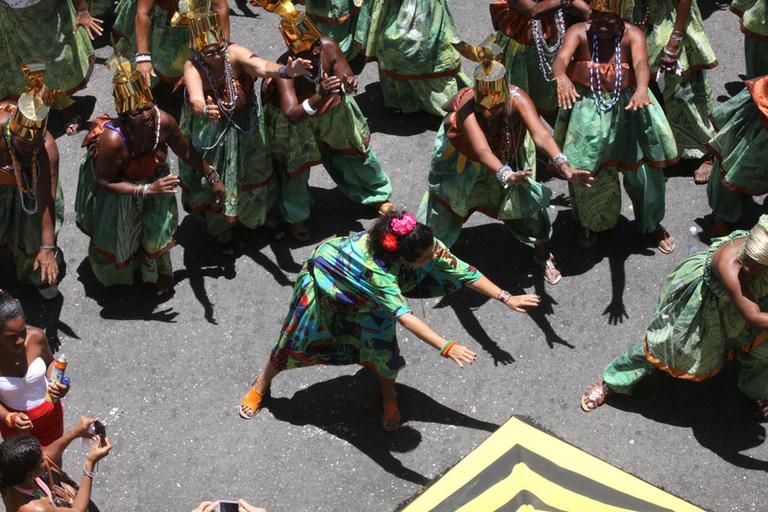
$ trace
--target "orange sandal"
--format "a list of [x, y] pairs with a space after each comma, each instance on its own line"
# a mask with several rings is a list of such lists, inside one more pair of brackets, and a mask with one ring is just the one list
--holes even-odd
[[395, 431], [399, 429], [401, 425], [401, 417], [398, 404], [396, 401], [388, 401], [382, 403], [381, 427], [386, 431]]
[[[240, 417], [246, 420], [250, 420], [257, 415], [261, 408], [261, 404], [264, 396], [253, 388], [254, 380], [245, 396], [241, 400], [240, 409], [239, 413]], [[251, 413], [247, 415], [244, 411], [245, 408], [249, 409]]]

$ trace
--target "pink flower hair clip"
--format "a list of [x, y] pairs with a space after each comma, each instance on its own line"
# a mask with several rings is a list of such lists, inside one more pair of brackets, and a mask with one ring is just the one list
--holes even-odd
[[391, 231], [398, 236], [406, 236], [413, 232], [416, 226], [417, 222], [411, 213], [405, 212], [401, 219], [396, 218], [392, 218], [390, 224]]

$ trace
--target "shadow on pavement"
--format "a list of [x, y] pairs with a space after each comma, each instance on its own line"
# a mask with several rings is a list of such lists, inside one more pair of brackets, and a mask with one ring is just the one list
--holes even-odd
[[365, 86], [365, 91], [354, 97], [368, 121], [371, 133], [384, 133], [389, 135], [406, 136], [417, 135], [427, 131], [437, 131], [442, 121], [440, 117], [424, 113], [397, 114], [385, 108], [380, 82], [375, 82]]
[[[339, 377], [312, 385], [295, 393], [291, 398], [266, 398], [263, 406], [279, 420], [300, 426], [313, 425], [347, 442], [365, 454], [389, 473], [399, 478], [421, 485], [425, 484], [430, 480], [416, 471], [406, 467], [392, 454], [410, 452], [420, 444], [422, 437], [420, 432], [407, 424], [394, 432], [384, 432], [379, 425], [380, 407], [378, 384], [370, 372], [362, 369], [353, 375]], [[396, 384], [403, 422], [414, 421], [429, 422], [483, 430], [491, 432], [497, 429], [499, 425], [475, 419], [440, 404], [427, 395], [410, 386]]]
[[676, 379], [659, 371], [655, 371], [637, 384], [631, 396], [612, 394], [607, 403], [611, 406], [624, 411], [637, 413], [654, 421], [674, 426], [691, 428], [693, 436], [700, 444], [731, 464], [746, 469], [768, 471], [768, 461], [754, 458], [739, 452], [764, 444], [766, 433], [754, 403], [736, 388], [740, 364], [731, 363], [717, 376], [698, 383]]
[[727, 9], [730, 3], [730, 0], [698, 0], [697, 3], [701, 13], [703, 19], [707, 19], [715, 12]]
[[178, 313], [170, 307], [158, 310], [157, 308], [172, 297], [173, 293], [157, 296], [155, 285], [139, 284], [131, 286], [125, 285], [117, 285], [106, 287], [99, 282], [93, 272], [87, 257], [82, 260], [77, 269], [78, 279], [83, 285], [85, 295], [97, 302], [102, 309], [100, 315], [103, 319], [122, 320], [142, 320], [175, 323]]

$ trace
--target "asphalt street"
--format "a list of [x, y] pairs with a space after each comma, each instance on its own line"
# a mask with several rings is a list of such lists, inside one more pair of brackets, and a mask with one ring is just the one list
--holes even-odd
[[[545, 285], [529, 248], [517, 243], [501, 224], [477, 213], [466, 226], [454, 252], [512, 291], [543, 294], [544, 305], [527, 315], [512, 313], [497, 303], [465, 290], [442, 300], [412, 300], [413, 310], [444, 335], [458, 339], [479, 353], [475, 365], [461, 370], [406, 332], [400, 332], [401, 349], [409, 365], [401, 373], [398, 391], [406, 424], [398, 433], [383, 433], [379, 426], [376, 380], [358, 367], [320, 367], [286, 372], [278, 377], [263, 411], [250, 423], [239, 419], [236, 408], [253, 375], [260, 370], [283, 321], [295, 277], [305, 257], [322, 238], [366, 228], [375, 214], [344, 199], [321, 168], [312, 170], [314, 205], [311, 242], [271, 242], [263, 232], [238, 231], [244, 250], [233, 265], [218, 257], [200, 222], [182, 217], [173, 259], [177, 283], [175, 296], [159, 301], [149, 289], [118, 287], [106, 290], [95, 281], [87, 260], [88, 239], [75, 226], [74, 202], [83, 133], [68, 138], [53, 121], [61, 154], [61, 173], [66, 199], [66, 221], [58, 240], [68, 264], [60, 299], [44, 304], [33, 291], [14, 285], [5, 266], [0, 283], [21, 294], [32, 324], [43, 325], [69, 359], [72, 390], [64, 402], [67, 425], [83, 414], [103, 417], [116, 449], [100, 465], [93, 498], [103, 511], [191, 511], [200, 500], [243, 498], [270, 511], [391, 511], [467, 454], [511, 415], [525, 415], [561, 438], [648, 481], [713, 511], [768, 511], [765, 478], [768, 463], [764, 430], [749, 402], [735, 387], [738, 365], [705, 383], [691, 384], [656, 375], [639, 385], [633, 397], [614, 401], [590, 415], [580, 410], [578, 397], [614, 356], [643, 335], [664, 277], [688, 252], [690, 226], [707, 227], [710, 221], [705, 187], [695, 185], [684, 165], [668, 172], [666, 228], [678, 238], [678, 250], [665, 256], [639, 238], [626, 195], [621, 223], [594, 250], [579, 249], [564, 182], [551, 180], [555, 252], [565, 277], [558, 286]], [[394, 202], [415, 211], [425, 187], [434, 136], [440, 120], [426, 115], [393, 115], [384, 110], [375, 63], [363, 71], [358, 101], [370, 121], [373, 147], [394, 183]], [[744, 67], [743, 42], [736, 17], [719, 4], [699, 0], [720, 66], [709, 73], [715, 98], [720, 102], [738, 91]], [[232, 3], [232, 39], [265, 57], [276, 58], [285, 48], [277, 31], [278, 17], [236, 1]], [[486, 0], [454, 0], [449, 3], [463, 38], [477, 43], [492, 32]], [[110, 73], [100, 64], [77, 101], [92, 115], [113, 112]], [[76, 443], [65, 456], [65, 467], [78, 476], [85, 448]], [[96, 53], [103, 60], [111, 51], [103, 48]]]

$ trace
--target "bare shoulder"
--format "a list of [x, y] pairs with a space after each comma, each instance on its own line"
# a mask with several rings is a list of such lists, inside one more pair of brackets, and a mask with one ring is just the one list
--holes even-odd
[[36, 499], [25, 504], [18, 508], [18, 512], [53, 512], [56, 510], [52, 504], [42, 499]]
[[31, 326], [27, 326], [27, 335], [26, 342], [27, 348], [42, 348], [48, 344], [47, 336], [43, 330], [37, 327]]
[[327, 50], [342, 53], [340, 48], [337, 42], [330, 38], [326, 36], [322, 36], [320, 40], [323, 50]]

